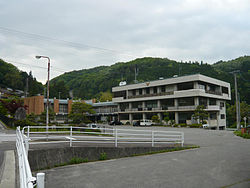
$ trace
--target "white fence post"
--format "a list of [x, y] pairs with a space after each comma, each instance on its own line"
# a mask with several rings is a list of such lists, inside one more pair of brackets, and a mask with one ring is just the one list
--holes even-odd
[[154, 131], [152, 129], [152, 147], [154, 147]]
[[115, 147], [117, 147], [118, 143], [117, 130], [115, 127]]
[[44, 184], [45, 180], [45, 173], [37, 173], [37, 188], [44, 188], [45, 186]]
[[29, 140], [30, 130], [30, 126], [28, 126], [27, 131], [27, 136]]
[[72, 147], [72, 125], [70, 128], [70, 147]]

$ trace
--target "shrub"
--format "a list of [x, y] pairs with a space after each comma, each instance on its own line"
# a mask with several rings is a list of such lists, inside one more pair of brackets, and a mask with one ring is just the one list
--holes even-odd
[[88, 158], [82, 159], [84, 158], [81, 158], [75, 157], [71, 159], [69, 163], [70, 164], [77, 164], [81, 163], [88, 162]]
[[238, 136], [242, 137], [246, 139], [250, 139], [250, 134], [246, 133], [242, 133], [241, 131], [234, 131], [234, 134]]
[[187, 124], [183, 123], [181, 124], [180, 124], [177, 126], [183, 127], [187, 127]]
[[100, 154], [100, 156], [99, 160], [106, 160], [107, 158], [107, 154], [104, 152]]
[[20, 127], [28, 126], [32, 126], [36, 125], [36, 124], [26, 119], [22, 120], [18, 120], [14, 122], [15, 127], [21, 126]]
[[202, 124], [192, 124], [188, 126], [191, 128], [201, 128], [202, 126]]
[[125, 125], [130, 125], [130, 122], [128, 120]]

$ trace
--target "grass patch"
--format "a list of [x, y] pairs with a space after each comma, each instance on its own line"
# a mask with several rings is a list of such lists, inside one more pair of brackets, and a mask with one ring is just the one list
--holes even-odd
[[194, 146], [196, 145], [192, 146], [181, 147], [177, 147], [161, 150], [157, 151], [153, 151], [145, 153], [131, 155], [133, 156], [137, 156], [148, 155], [161, 153], [170, 152], [185, 150], [190, 149], [201, 148], [198, 146]]
[[234, 134], [241, 137], [246, 139], [250, 139], [250, 134], [246, 133], [242, 133], [241, 131], [234, 131]]

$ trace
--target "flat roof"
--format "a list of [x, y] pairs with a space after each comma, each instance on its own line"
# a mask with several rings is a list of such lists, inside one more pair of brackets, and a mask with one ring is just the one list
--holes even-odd
[[226, 87], [230, 86], [230, 84], [226, 82], [210, 77], [200, 74], [192, 74], [190, 75], [186, 75], [182, 76], [172, 77], [164, 79], [160, 79], [151, 81], [147, 81], [139, 83], [130, 84], [122, 86], [116, 86], [112, 88], [112, 92], [126, 90], [130, 89], [134, 89], [150, 87], [159, 86], [161, 85], [181, 83], [193, 81], [202, 81], [210, 83], [217, 85], [225, 86]]

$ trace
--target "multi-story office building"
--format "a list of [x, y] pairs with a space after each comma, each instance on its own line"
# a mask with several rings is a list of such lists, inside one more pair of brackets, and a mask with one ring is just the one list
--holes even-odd
[[182, 76], [165, 79], [161, 79], [154, 81], [150, 81], [142, 83], [113, 87], [112, 91], [114, 95], [113, 102], [118, 103], [118, 116], [120, 121], [125, 122], [129, 121], [131, 124], [134, 120], [151, 119], [153, 115], [158, 115], [161, 121], [164, 117], [164, 114], [169, 113], [170, 119], [175, 120], [175, 123], [185, 123], [189, 124], [194, 123], [193, 115], [195, 110], [198, 105], [204, 105], [206, 111], [208, 111], [209, 115], [207, 119], [209, 125], [218, 128], [224, 128], [226, 125], [226, 109], [225, 100], [231, 100], [230, 85], [229, 83], [216, 79], [199, 74], [194, 75]]

